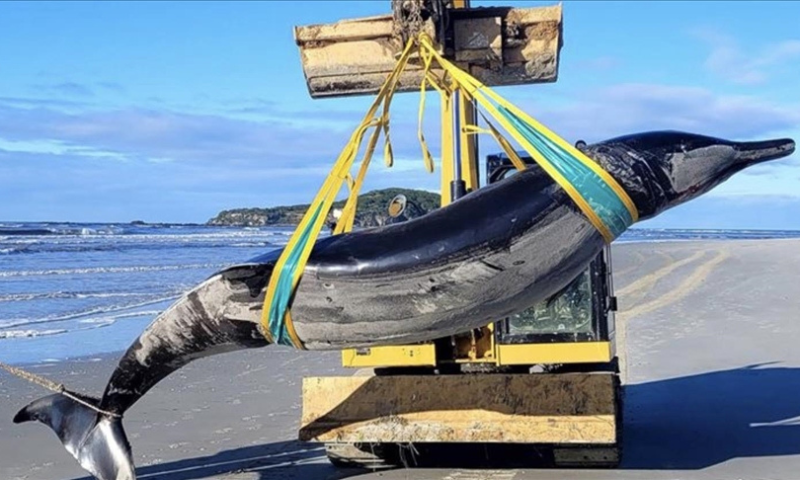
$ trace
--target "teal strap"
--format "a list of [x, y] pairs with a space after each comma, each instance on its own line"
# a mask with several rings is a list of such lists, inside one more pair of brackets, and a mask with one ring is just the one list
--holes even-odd
[[499, 110], [515, 127], [551, 164], [581, 195], [615, 238], [619, 237], [633, 222], [633, 218], [623, 202], [614, 190], [598, 175], [569, 152], [556, 144], [505, 108], [501, 106]]
[[290, 346], [294, 346], [286, 326], [285, 320], [286, 314], [291, 297], [293, 293], [292, 280], [296, 269], [298, 265], [298, 261], [305, 246], [310, 239], [310, 233], [312, 228], [318, 217], [323, 205], [320, 203], [317, 208], [302, 235], [290, 253], [277, 281], [276, 291], [269, 309], [269, 330], [273, 340], [277, 344]]

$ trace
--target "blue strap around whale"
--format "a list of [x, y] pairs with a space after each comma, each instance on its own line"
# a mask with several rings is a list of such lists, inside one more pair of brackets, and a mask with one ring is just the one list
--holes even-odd
[[322, 204], [319, 204], [314, 212], [311, 220], [307, 225], [296, 243], [286, 246], [291, 249], [284, 265], [285, 274], [279, 276], [273, 301], [270, 305], [268, 323], [270, 333], [273, 343], [290, 346], [296, 346], [287, 330], [286, 318], [289, 303], [293, 294], [292, 277], [291, 273], [297, 269], [302, 250], [309, 241], [314, 241], [311, 237], [312, 227], [322, 208]]
[[502, 106], [498, 109], [506, 118], [545, 158], [584, 198], [615, 238], [619, 237], [634, 221], [628, 209], [619, 196], [602, 178], [585, 164], [508, 110]]

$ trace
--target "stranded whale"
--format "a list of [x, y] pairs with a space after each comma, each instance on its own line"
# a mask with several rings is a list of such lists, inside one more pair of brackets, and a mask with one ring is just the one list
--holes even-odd
[[[604, 239], [561, 188], [540, 169], [533, 167], [469, 194], [453, 204], [407, 222], [325, 238], [315, 244], [291, 306], [295, 332], [308, 350], [337, 349], [431, 340], [477, 328], [522, 309], [559, 291], [584, 270], [604, 245]], [[101, 399], [82, 398], [112, 415], [101, 414], [56, 393], [30, 403], [15, 416], [15, 423], [37, 420], [51, 427], [67, 449], [84, 468], [101, 480], [135, 480], [130, 448], [121, 423], [121, 415], [162, 379], [191, 361], [219, 353], [268, 346], [260, 325], [265, 289], [280, 252], [274, 251], [219, 272], [191, 290], [154, 320], [124, 354]], [[739, 171], [758, 163], [787, 156], [795, 150], [790, 138], [757, 142], [736, 142], [705, 136], [669, 131], [624, 136], [579, 148], [617, 180], [637, 206], [640, 221], [705, 193]]]

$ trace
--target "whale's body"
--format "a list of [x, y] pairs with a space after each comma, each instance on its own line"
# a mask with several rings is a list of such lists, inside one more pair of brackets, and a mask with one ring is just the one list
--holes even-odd
[[[541, 169], [534, 167], [471, 193], [446, 207], [407, 222], [325, 238], [314, 246], [290, 308], [297, 335], [308, 350], [336, 349], [431, 340], [467, 331], [524, 309], [566, 287], [602, 249], [605, 240], [567, 196]], [[100, 409], [120, 416], [161, 379], [193, 360], [222, 352], [267, 346], [260, 324], [265, 288], [281, 251], [274, 251], [221, 271], [194, 288], [159, 316], [128, 349], [110, 378], [102, 399], [92, 400]], [[646, 219], [708, 191], [738, 171], [759, 162], [787, 156], [795, 150], [793, 140], [740, 143], [678, 132], [649, 132], [582, 147], [583, 151], [616, 179], [636, 204], [640, 219]], [[51, 426], [82, 466], [102, 480], [135, 479], [129, 448], [119, 418], [103, 415], [57, 395], [37, 400], [20, 411], [14, 422], [38, 420]]]

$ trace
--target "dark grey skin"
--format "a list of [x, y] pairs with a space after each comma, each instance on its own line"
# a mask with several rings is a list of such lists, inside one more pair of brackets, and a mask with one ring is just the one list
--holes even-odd
[[[338, 349], [432, 340], [477, 328], [521, 310], [561, 290], [588, 266], [604, 245], [603, 238], [561, 189], [538, 168], [532, 168], [474, 192], [446, 207], [404, 223], [325, 238], [315, 245], [291, 306], [296, 332], [308, 350]], [[219, 353], [268, 346], [259, 326], [265, 289], [279, 250], [223, 270], [193, 289], [155, 319], [122, 357], [101, 399], [88, 399], [103, 410], [120, 416], [162, 379], [191, 361]], [[748, 166], [790, 155], [796, 146], [791, 139], [741, 143], [679, 132], [648, 132], [609, 140], [580, 148], [615, 178], [632, 198], [642, 221], [699, 196]], [[135, 480], [131, 452], [119, 418], [98, 413], [57, 394], [30, 403], [16, 415], [14, 422], [37, 420], [50, 426], [84, 468], [101, 480]]]

